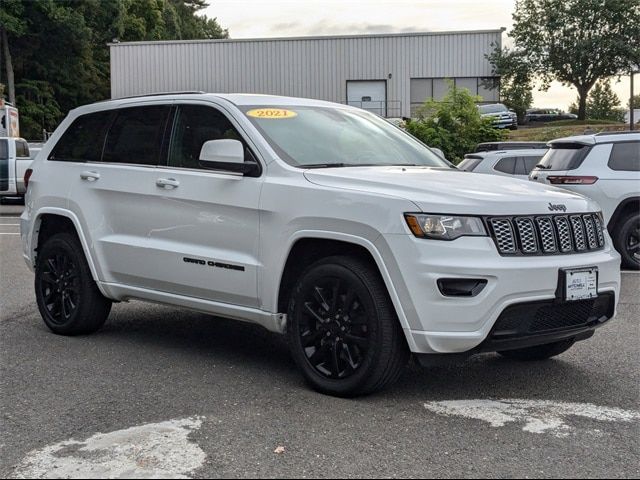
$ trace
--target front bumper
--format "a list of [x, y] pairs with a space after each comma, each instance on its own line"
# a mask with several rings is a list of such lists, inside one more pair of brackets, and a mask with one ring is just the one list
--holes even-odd
[[[400, 301], [405, 331], [410, 348], [414, 353], [435, 354], [478, 351], [479, 346], [489, 339], [499, 317], [512, 305], [543, 301], [555, 301], [560, 269], [597, 266], [599, 273], [599, 295], [610, 294], [614, 297], [611, 317], [615, 314], [620, 282], [620, 257], [611, 247], [611, 241], [608, 235], [604, 250], [565, 255], [525, 257], [505, 257], [499, 255], [492, 239], [488, 237], [463, 237], [451, 242], [418, 239], [410, 235], [386, 235], [378, 239], [377, 247], [395, 260], [394, 268], [389, 268], [395, 290]], [[438, 290], [437, 281], [442, 278], [481, 279], [487, 281], [486, 287], [475, 297], [446, 297]]]

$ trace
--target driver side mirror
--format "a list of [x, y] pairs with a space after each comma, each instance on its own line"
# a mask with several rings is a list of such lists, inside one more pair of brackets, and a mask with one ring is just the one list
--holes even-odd
[[244, 145], [240, 141], [232, 139], [219, 139], [205, 142], [202, 147], [199, 157], [199, 162], [203, 168], [233, 172], [248, 175], [253, 175], [260, 171], [257, 163], [251, 162], [245, 163], [245, 156]]

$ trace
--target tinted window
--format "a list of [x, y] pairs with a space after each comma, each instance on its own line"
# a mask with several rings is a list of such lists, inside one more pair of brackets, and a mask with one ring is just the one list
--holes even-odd
[[627, 142], [623, 143], [614, 143], [608, 165], [612, 170], [625, 171], [640, 171], [640, 142]]
[[0, 140], [0, 159], [4, 160], [8, 159], [8, 142], [5, 140]]
[[7, 140], [0, 140], [0, 191], [4, 191], [8, 190], [8, 179], [9, 175], [8, 170], [9, 163], [8, 158], [8, 144]]
[[24, 158], [24, 157], [28, 158], [30, 157], [29, 148], [27, 142], [22, 140], [16, 140], [16, 156], [19, 157]]
[[536, 156], [532, 157], [521, 157], [521, 161], [519, 164], [519, 170], [516, 174], [524, 175], [528, 175], [536, 166], [536, 165], [540, 163], [542, 156]]
[[570, 170], [578, 168], [590, 150], [589, 146], [577, 144], [554, 144], [543, 157], [540, 162], [542, 169], [555, 171], [566, 170]]
[[119, 110], [113, 124], [109, 130], [106, 141], [103, 161], [111, 163], [121, 163], [151, 165], [157, 165], [160, 159], [163, 137], [170, 108], [169, 106], [149, 106], [147, 107], [135, 107]]
[[501, 104], [492, 104], [490, 105], [482, 105], [478, 106], [479, 112], [482, 114], [497, 113], [509, 111], [505, 105]]
[[473, 171], [481, 162], [483, 158], [481, 157], [466, 157], [458, 166], [458, 168], [465, 171]]
[[516, 163], [517, 157], [504, 157], [498, 161], [494, 167], [495, 170], [505, 173], [510, 174], [514, 174], [515, 170]]
[[182, 106], [178, 109], [169, 152], [169, 165], [174, 167], [191, 168], [203, 168], [199, 163], [199, 157], [202, 146], [206, 141], [222, 139], [232, 139], [244, 141], [225, 115], [211, 107], [191, 105]]
[[52, 151], [49, 157], [50, 160], [65, 161], [77, 161], [81, 162], [90, 161], [100, 161], [106, 132], [113, 114], [111, 111], [103, 111], [84, 115], [76, 119], [65, 132]]

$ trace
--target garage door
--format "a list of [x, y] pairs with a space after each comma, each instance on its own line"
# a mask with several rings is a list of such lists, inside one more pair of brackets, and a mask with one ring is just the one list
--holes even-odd
[[386, 82], [384, 81], [347, 81], [347, 104], [368, 110], [381, 116], [386, 116]]

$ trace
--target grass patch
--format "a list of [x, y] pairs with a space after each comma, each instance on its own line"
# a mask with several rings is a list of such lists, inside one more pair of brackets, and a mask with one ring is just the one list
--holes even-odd
[[586, 121], [568, 120], [554, 122], [541, 127], [525, 128], [521, 128], [515, 131], [510, 131], [508, 136], [510, 141], [548, 141], [565, 137], [585, 134], [585, 129], [592, 133], [598, 133], [606, 131], [627, 131], [629, 127], [623, 123], [591, 123], [594, 121]]

